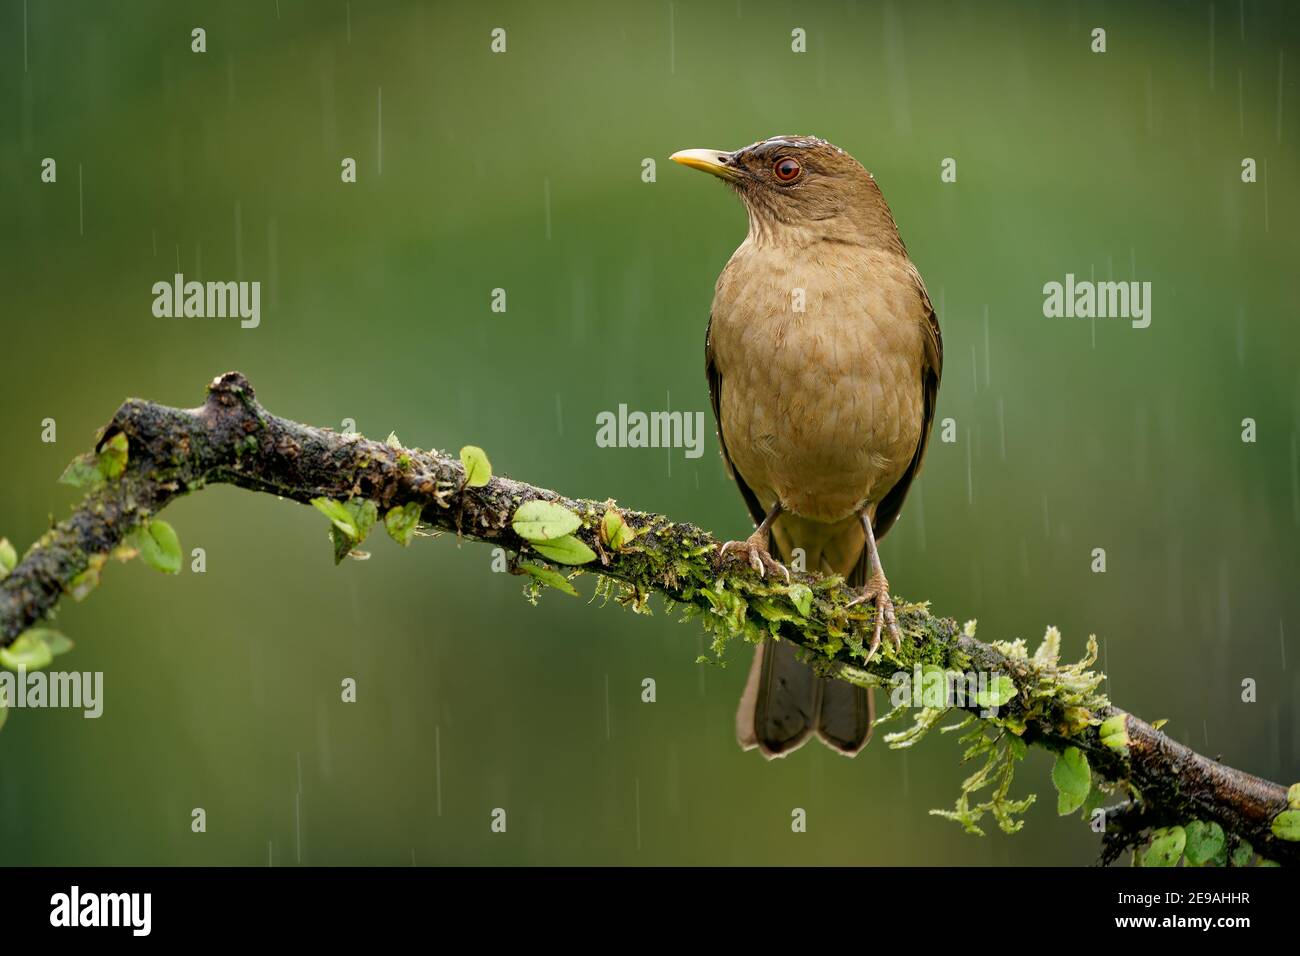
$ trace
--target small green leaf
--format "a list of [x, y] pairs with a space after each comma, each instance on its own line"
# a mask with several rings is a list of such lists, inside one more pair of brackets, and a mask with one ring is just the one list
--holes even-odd
[[552, 569], [529, 562], [522, 562], [517, 567], [545, 585], [576, 597], [581, 595], [564, 576]]
[[594, 560], [597, 556], [588, 546], [579, 539], [570, 534], [560, 538], [549, 541], [530, 541], [531, 546], [540, 554], [550, 560], [567, 565], [580, 565]]
[[409, 545], [420, 520], [422, 512], [422, 505], [418, 502], [413, 501], [402, 506], [390, 509], [385, 515], [384, 520], [385, 529], [391, 538], [404, 547]]
[[1151, 724], [1153, 730], [1159, 730], [1168, 723], [1169, 718], [1162, 718], [1155, 721]]
[[1300, 841], [1300, 810], [1285, 810], [1273, 818], [1270, 828], [1274, 835], [1285, 841]]
[[332, 547], [334, 562], [337, 566], [347, 557], [352, 550], [355, 539], [342, 531], [337, 526], [332, 524], [329, 529], [329, 535]]
[[0, 665], [17, 672], [20, 668], [31, 671], [48, 666], [53, 659], [53, 651], [48, 643], [41, 638], [41, 628], [22, 633], [8, 648], [0, 649]]
[[614, 551], [620, 550], [632, 541], [636, 535], [636, 531], [628, 525], [617, 509], [609, 508], [602, 518], [602, 532], [604, 539]]
[[96, 456], [89, 454], [83, 454], [73, 459], [65, 469], [58, 480], [62, 483], [76, 487], [83, 487], [102, 482], [103, 477], [98, 467]]
[[1231, 865], [1235, 867], [1245, 867], [1250, 865], [1254, 855], [1253, 846], [1247, 841], [1241, 840], [1232, 852], [1230, 859]]
[[1014, 735], [1006, 737], [1007, 747], [1013, 758], [1017, 760], [1023, 760], [1027, 753], [1027, 746], [1022, 739]]
[[13, 546], [7, 538], [0, 538], [0, 580], [7, 576], [17, 564], [17, 555]]
[[488, 458], [483, 450], [477, 446], [467, 445], [460, 449], [460, 459], [465, 472], [465, 486], [470, 487], [480, 487], [486, 485], [492, 476], [492, 469]]
[[808, 586], [801, 583], [796, 583], [789, 586], [787, 590], [787, 595], [803, 617], [807, 618], [811, 612], [813, 595], [811, 590]]
[[1163, 828], [1153, 831], [1153, 840], [1141, 858], [1141, 866], [1146, 867], [1172, 867], [1176, 865], [1183, 853], [1186, 843], [1186, 833], [1180, 825], [1169, 828]]
[[353, 522], [352, 515], [342, 502], [323, 497], [311, 499], [311, 504], [332, 521], [335, 527], [349, 538], [358, 538], [358, 530]]
[[360, 544], [366, 538], [378, 519], [378, 507], [374, 501], [362, 498], [353, 498], [344, 504], [345, 509], [348, 513], [356, 532], [354, 544]]
[[25, 635], [44, 643], [49, 650], [52, 656], [58, 656], [72, 650], [74, 646], [73, 642], [61, 632], [50, 628], [33, 628], [26, 632]]
[[1127, 754], [1129, 742], [1127, 730], [1127, 714], [1119, 713], [1105, 720], [1099, 727], [1099, 735], [1101, 743], [1107, 747], [1123, 754]]
[[1058, 792], [1058, 814], [1064, 816], [1074, 812], [1082, 805], [1091, 788], [1090, 771], [1086, 755], [1076, 747], [1071, 746], [1058, 756], [1054, 764], [1051, 775], [1054, 784]]
[[1287, 795], [1288, 805], [1290, 809], [1300, 810], [1300, 783], [1296, 783], [1289, 787]]
[[580, 527], [581, 521], [578, 515], [564, 506], [551, 502], [532, 499], [519, 507], [512, 518], [512, 527], [519, 536], [530, 542], [540, 542], [551, 541], [569, 536]]
[[977, 701], [982, 708], [1002, 707], [1011, 701], [1018, 692], [1013, 680], [1008, 675], [996, 675], [988, 687], [977, 692]]
[[114, 479], [121, 475], [124, 470], [128, 460], [128, 441], [124, 432], [118, 432], [103, 445], [98, 454], [97, 467], [102, 476], [107, 479]]
[[182, 559], [180, 547], [176, 533], [170, 524], [160, 519], [155, 519], [138, 529], [133, 536], [133, 543], [145, 563], [164, 573], [177, 575], [181, 569]]
[[1196, 820], [1189, 823], [1185, 828], [1186, 840], [1185, 852], [1188, 863], [1199, 866], [1211, 861], [1223, 850], [1225, 842], [1224, 832], [1218, 823]]

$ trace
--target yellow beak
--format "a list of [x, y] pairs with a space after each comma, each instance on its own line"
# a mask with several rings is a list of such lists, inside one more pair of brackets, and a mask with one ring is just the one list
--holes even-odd
[[734, 166], [729, 165], [729, 153], [723, 150], [701, 149], [689, 149], [676, 152], [669, 158], [679, 164], [704, 171], [724, 179], [736, 179], [738, 174]]

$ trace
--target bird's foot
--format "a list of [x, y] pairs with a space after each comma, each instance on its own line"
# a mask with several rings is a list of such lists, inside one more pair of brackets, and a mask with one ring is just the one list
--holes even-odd
[[723, 562], [729, 554], [743, 556], [746, 561], [762, 578], [769, 572], [783, 574], [786, 584], [791, 580], [789, 570], [779, 562], [773, 559], [766, 546], [766, 533], [761, 536], [756, 534], [743, 541], [729, 541], [719, 546], [718, 561]]
[[867, 653], [867, 661], [871, 660], [881, 644], [883, 631], [887, 628], [896, 653], [901, 647], [901, 631], [897, 622], [894, 606], [888, 591], [889, 587], [884, 575], [878, 573], [870, 579], [860, 594], [848, 603], [848, 607], [869, 602], [873, 603], [875, 608], [875, 619], [872, 640]]

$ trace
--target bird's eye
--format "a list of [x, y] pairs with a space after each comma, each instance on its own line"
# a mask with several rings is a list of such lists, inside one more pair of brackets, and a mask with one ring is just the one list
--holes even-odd
[[791, 182], [799, 176], [801, 171], [801, 167], [797, 160], [789, 157], [780, 159], [776, 162], [773, 168], [773, 172], [777, 179], [783, 182]]

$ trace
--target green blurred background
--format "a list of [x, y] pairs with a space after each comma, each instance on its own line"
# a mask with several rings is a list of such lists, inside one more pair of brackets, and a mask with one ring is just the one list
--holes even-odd
[[[0, 530], [23, 549], [77, 499], [54, 479], [128, 394], [193, 406], [214, 374], [239, 368], [277, 414], [428, 447], [484, 446], [499, 473], [696, 522], [732, 538], [751, 528], [709, 432], [706, 454], [595, 447], [600, 410], [708, 409], [701, 350], [714, 279], [746, 229], [742, 207], [719, 183], [666, 162], [679, 147], [737, 147], [775, 133], [817, 133], [848, 149], [877, 175], [941, 315], [947, 358], [938, 418], [954, 418], [957, 442], [938, 442], [883, 555], [896, 592], [960, 619], [978, 618], [981, 637], [1037, 639], [1054, 623], [1074, 658], [1097, 632], [1113, 698], [1205, 752], [1287, 784], [1300, 777], [1297, 425], [1297, 21], [1287, 4], [697, 3], [63, 3], [0, 2], [2, 364]], [[926, 811], [950, 806], [966, 773], [952, 738], [935, 734], [909, 754], [875, 743], [851, 762], [814, 745], [773, 764], [736, 748], [731, 721], [750, 655], [734, 646], [724, 667], [695, 665], [701, 633], [659, 608], [649, 618], [548, 593], [532, 608], [483, 545], [424, 540], [407, 552], [377, 539], [372, 560], [333, 567], [323, 519], [309, 508], [215, 486], [168, 509], [185, 549], [205, 548], [208, 572], [165, 578], [138, 563], [111, 567], [89, 601], [64, 605], [56, 623], [78, 643], [65, 666], [105, 672], [105, 715], [15, 710], [0, 737], [0, 862], [12, 864], [669, 863], [1010, 864], [1091, 862], [1097, 840], [1077, 818], [1057, 819], [1046, 754], [1030, 754], [1015, 789], [1041, 795], [1022, 833], [974, 838]], [[153, 318], [151, 287], [180, 264], [187, 278], [262, 281], [262, 324]], [[1070, 273], [1153, 283], [1153, 324], [1043, 318], [1041, 287]], [[1106, 27], [1108, 53], [1089, 52], [1092, 27]], [[340, 183], [341, 158], [357, 159], [359, 182]], [[357, 678], [359, 702], [339, 702], [342, 678]], [[208, 833], [190, 833], [191, 808], [206, 808]], [[1242, 157], [1258, 161], [1259, 182], [1241, 183]], [[507, 53], [489, 52], [492, 28], [507, 29]], [[958, 182], [940, 183], [942, 158], [957, 159]], [[58, 160], [57, 184], [38, 179], [45, 156]], [[495, 807], [508, 810], [508, 833], [489, 832]], [[808, 811], [808, 833], [791, 833], [792, 808]], [[189, 52], [195, 26], [207, 29], [207, 53]], [[642, 678], [657, 680], [657, 703], [640, 702]], [[1258, 681], [1258, 703], [1241, 702], [1242, 679]], [[495, 287], [507, 289], [508, 312], [489, 311]], [[39, 439], [45, 417], [57, 419], [57, 444]], [[807, 31], [807, 53], [791, 53], [793, 28]], [[1241, 442], [1244, 417], [1258, 422], [1258, 442]], [[1107, 549], [1107, 573], [1089, 570], [1096, 547]], [[657, 183], [641, 181], [643, 158], [657, 160]]]

